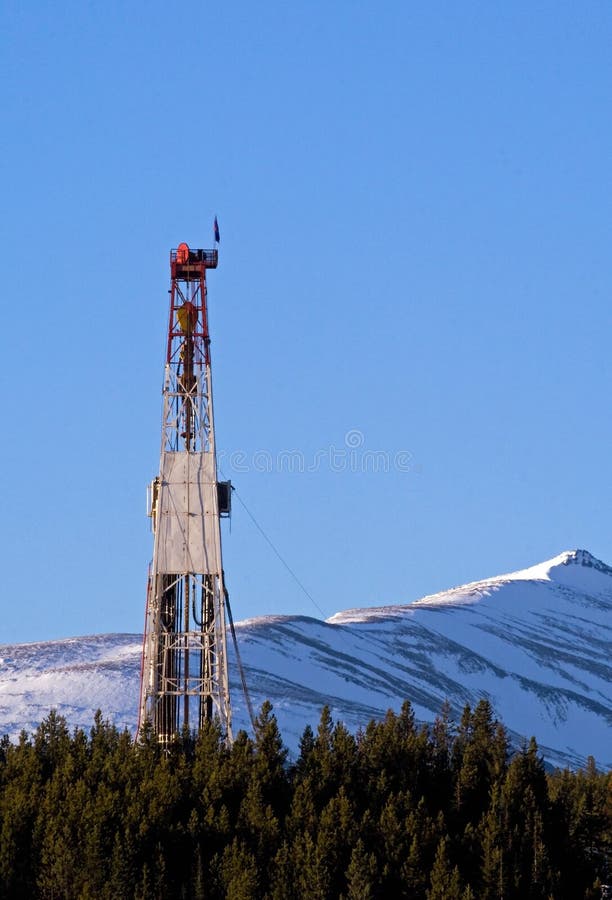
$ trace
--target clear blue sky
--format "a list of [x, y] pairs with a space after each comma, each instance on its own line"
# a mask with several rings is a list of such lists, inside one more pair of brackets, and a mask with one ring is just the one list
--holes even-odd
[[[611, 563], [611, 442], [612, 6], [607, 2], [295, 2], [7, 2], [2, 10], [0, 91], [3, 111], [2, 254], [2, 642], [142, 628], [146, 567], [153, 547], [145, 513], [145, 485], [157, 473], [169, 249], [184, 239], [193, 246], [211, 245], [214, 214], [221, 226], [221, 260], [209, 283], [218, 441], [238, 493], [325, 614], [351, 606], [403, 602], [463, 582], [526, 566], [578, 545]], [[269, 613], [318, 614], [236, 501], [232, 528], [224, 533], [225, 564], [236, 618]], [[343, 449], [349, 431], [362, 434], [356, 455], [373, 449], [390, 455], [392, 471], [375, 473], [329, 462], [328, 448]], [[257, 471], [284, 450], [299, 450], [316, 472]], [[408, 472], [393, 465], [399, 450], [410, 453]], [[248, 461], [232, 472], [232, 452]]]

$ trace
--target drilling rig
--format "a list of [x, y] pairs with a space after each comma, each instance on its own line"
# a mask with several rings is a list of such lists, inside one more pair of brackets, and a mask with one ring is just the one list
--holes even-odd
[[207, 271], [218, 266], [218, 250], [191, 249], [183, 242], [170, 252], [171, 287], [166, 360], [164, 379], [160, 470], [148, 491], [148, 508], [154, 536], [153, 558], [149, 568], [142, 663], [139, 720], [139, 730], [148, 721], [162, 744], [170, 743], [182, 729], [198, 730], [207, 720], [218, 719], [225, 741], [232, 741], [231, 710], [227, 654], [227, 611], [231, 615], [223, 571], [220, 520], [231, 512], [231, 482], [218, 481], [215, 439], [206, 277]]

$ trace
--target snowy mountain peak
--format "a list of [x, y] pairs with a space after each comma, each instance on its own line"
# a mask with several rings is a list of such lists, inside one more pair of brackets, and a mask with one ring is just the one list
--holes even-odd
[[612, 568], [600, 560], [595, 557], [589, 552], [583, 549], [577, 549], [566, 551], [552, 561], [559, 565], [576, 565], [595, 569], [608, 575], [612, 575]]
[[496, 595], [499, 589], [512, 582], [552, 582], [570, 587], [577, 586], [583, 589], [587, 587], [595, 594], [612, 590], [612, 585], [608, 579], [612, 576], [612, 568], [583, 549], [566, 550], [551, 559], [521, 570], [465, 584], [406, 603], [390, 606], [350, 609], [338, 612], [326, 621], [330, 624], [347, 624], [413, 613], [417, 608], [434, 607], [462, 606], [482, 602]]
[[610, 585], [608, 580], [612, 574], [612, 568], [583, 549], [575, 549], [566, 551], [549, 560], [525, 569], [490, 580], [504, 582], [509, 580], [534, 581], [544, 580], [566, 585], [579, 585], [584, 588], [587, 584], [595, 590], [598, 586], [608, 590]]
[[567, 550], [554, 559], [562, 560], [564, 565], [571, 564], [607, 568], [604, 563], [594, 557], [589, 551], [583, 549]]

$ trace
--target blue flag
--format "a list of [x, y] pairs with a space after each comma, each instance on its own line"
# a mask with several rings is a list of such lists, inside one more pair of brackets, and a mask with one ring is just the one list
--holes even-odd
[[220, 235], [218, 221], [216, 216], [215, 215], [214, 224], [214, 239], [216, 243], [220, 243]]

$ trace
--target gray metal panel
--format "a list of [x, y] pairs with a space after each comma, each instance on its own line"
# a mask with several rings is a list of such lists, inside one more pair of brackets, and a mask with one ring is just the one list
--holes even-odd
[[218, 502], [216, 490], [214, 457], [211, 452], [191, 452], [163, 452], [161, 461], [160, 486], [156, 527], [158, 534], [156, 566], [158, 573], [177, 574], [190, 572], [204, 574], [219, 574], [220, 568]]

